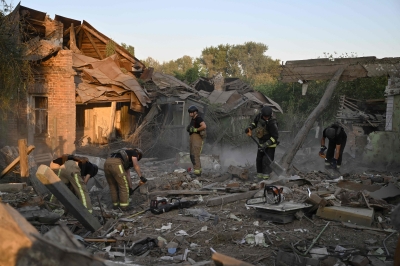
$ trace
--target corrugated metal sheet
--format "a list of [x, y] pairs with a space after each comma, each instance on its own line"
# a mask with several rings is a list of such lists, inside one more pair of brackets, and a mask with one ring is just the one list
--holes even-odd
[[170, 75], [158, 72], [154, 72], [152, 76], [152, 81], [161, 89], [182, 87], [194, 93], [197, 93], [197, 91], [185, 83], [174, 77]]
[[114, 55], [102, 60], [98, 60], [78, 54], [73, 54], [73, 66], [79, 68], [86, 67], [82, 69], [83, 77], [78, 85], [76, 90], [82, 102], [105, 100], [112, 101], [120, 101], [123, 99], [131, 102], [131, 109], [139, 112], [143, 111], [142, 107], [152, 102], [146, 93], [142, 88], [134, 77], [123, 73], [119, 67], [116, 55]]

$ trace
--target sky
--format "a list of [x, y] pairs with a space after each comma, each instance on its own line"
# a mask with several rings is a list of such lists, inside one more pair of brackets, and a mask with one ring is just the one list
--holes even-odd
[[[182, 0], [121, 1], [87, 0], [70, 0], [66, 1], [48, 0], [22, 0], [21, 5], [47, 13], [52, 19], [56, 15], [89, 22], [93, 27], [118, 43], [125, 43], [135, 47], [135, 57], [141, 60], [151, 57], [161, 62], [177, 59], [185, 55], [198, 58], [204, 48], [221, 44], [243, 44], [250, 41], [264, 43], [269, 47], [266, 55], [282, 61], [310, 59], [324, 57], [324, 53], [337, 53], [337, 55], [354, 53], [358, 56], [395, 57], [400, 57], [400, 0], [239, 0], [204, 0], [200, 1]], [[19, 1], [5, 0], [16, 6]]]

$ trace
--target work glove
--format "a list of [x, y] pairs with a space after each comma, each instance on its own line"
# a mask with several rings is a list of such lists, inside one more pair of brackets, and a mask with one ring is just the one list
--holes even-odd
[[323, 145], [323, 147], [322, 145], [319, 153], [320, 155], [324, 155], [324, 153], [327, 148], [327, 147]]
[[191, 128], [190, 124], [186, 127], [186, 131], [189, 132], [190, 132], [190, 128]]
[[333, 158], [332, 157], [331, 163], [330, 161], [331, 166], [333, 169], [337, 169], [337, 159]]
[[197, 128], [196, 128], [192, 126], [190, 128], [190, 133], [196, 133], [197, 132]]
[[247, 134], [252, 130], [250, 128], [246, 128], [245, 131], [246, 135]]
[[140, 183], [144, 183], [143, 184], [147, 182], [147, 179], [142, 175], [140, 178]]

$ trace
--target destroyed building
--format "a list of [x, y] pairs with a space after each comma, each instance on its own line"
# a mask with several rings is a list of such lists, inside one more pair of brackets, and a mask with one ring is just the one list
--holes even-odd
[[303, 95], [306, 95], [307, 87], [307, 81], [314, 80], [334, 80], [334, 75], [342, 68], [343, 73], [339, 76], [341, 81], [350, 81], [358, 78], [362, 78], [382, 76], [389, 76], [388, 83], [383, 96], [385, 100], [364, 101], [348, 98], [345, 96], [340, 97], [340, 106], [336, 118], [343, 126], [348, 134], [348, 144], [346, 148], [352, 156], [357, 157], [366, 162], [373, 162], [388, 166], [392, 165], [396, 165], [400, 158], [399, 144], [400, 134], [400, 110], [399, 105], [400, 97], [399, 93], [400, 87], [400, 58], [386, 58], [378, 59], [375, 57], [361, 57], [357, 58], [342, 58], [331, 60], [327, 58], [323, 59], [316, 59], [292, 61], [287, 61], [282, 70], [281, 77], [282, 82], [302, 82]]
[[[282, 112], [280, 106], [239, 79], [233, 78], [224, 79], [219, 76], [210, 79], [201, 78], [192, 87], [170, 75], [154, 72], [151, 68], [147, 68], [125, 49], [103, 34], [87, 22], [56, 15], [53, 19], [43, 12], [19, 5], [9, 16], [12, 20], [21, 25], [22, 29], [21, 39], [27, 46], [26, 58], [32, 63], [34, 82], [28, 86], [26, 99], [23, 95], [17, 102], [18, 112], [10, 113], [7, 122], [7, 135], [3, 140], [3, 144], [15, 143], [18, 138], [27, 138], [28, 142], [37, 147], [34, 153], [37, 157], [38, 162], [47, 162], [53, 154], [73, 153], [77, 147], [89, 144], [104, 144], [117, 137], [136, 141], [144, 127], [150, 122], [154, 122], [162, 128], [163, 137], [172, 141], [170, 145], [182, 150], [187, 148], [188, 142], [185, 128], [189, 118], [185, 110], [191, 105], [197, 105], [201, 114], [206, 116], [209, 104], [216, 108], [213, 121], [214, 131], [208, 131], [209, 140], [219, 141], [225, 136], [217, 133], [221, 130], [220, 125], [237, 133], [241, 131], [248, 118], [252, 117], [263, 105], [269, 105], [277, 112]], [[107, 56], [110, 49], [114, 51], [111, 56]]]
[[[12, 20], [22, 25], [22, 34], [21, 38], [27, 45], [26, 58], [34, 65], [33, 70], [34, 83], [27, 88], [27, 98], [22, 97], [17, 103], [19, 111], [12, 114], [8, 117], [8, 135], [3, 139], [4, 143], [16, 143], [17, 138], [26, 137], [28, 142], [38, 147], [37, 154], [52, 152], [58, 154], [75, 152], [76, 142], [83, 141], [93, 143], [105, 143], [117, 132], [120, 136], [125, 136], [132, 132], [137, 125], [139, 116], [147, 111], [151, 100], [148, 94], [139, 84], [137, 79], [142, 74], [145, 67], [141, 62], [126, 50], [98, 31], [88, 23], [56, 15], [52, 20], [46, 13], [18, 5], [13, 12], [9, 15]], [[113, 56], [106, 57], [106, 45], [111, 45], [115, 52]]]

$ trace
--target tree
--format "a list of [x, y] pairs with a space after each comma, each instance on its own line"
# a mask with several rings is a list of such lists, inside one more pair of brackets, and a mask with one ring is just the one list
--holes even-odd
[[116, 44], [111, 38], [106, 44], [106, 57], [110, 56], [116, 53]]
[[32, 77], [30, 64], [24, 57], [25, 45], [20, 41], [22, 32], [19, 31], [20, 27], [19, 22], [10, 11], [12, 10], [12, 7], [3, 0], [0, 1], [3, 7], [0, 11], [0, 86], [1, 90], [0, 97], [0, 110], [4, 114], [8, 111], [12, 110], [13, 103], [13, 99], [17, 99], [19, 94], [25, 93], [27, 84], [31, 81]]
[[127, 50], [132, 56], [135, 56], [135, 48], [133, 46], [129, 45], [128, 45], [125, 43], [121, 43], [121, 46]]
[[268, 49], [268, 46], [262, 43], [251, 42], [247, 42], [239, 45], [219, 45], [216, 47], [208, 47], [203, 50], [201, 59], [204, 66], [209, 77], [213, 76], [219, 73], [226, 77], [236, 77], [244, 80], [255, 86], [274, 81], [279, 74], [279, 60], [273, 60], [270, 56], [264, 55]]

